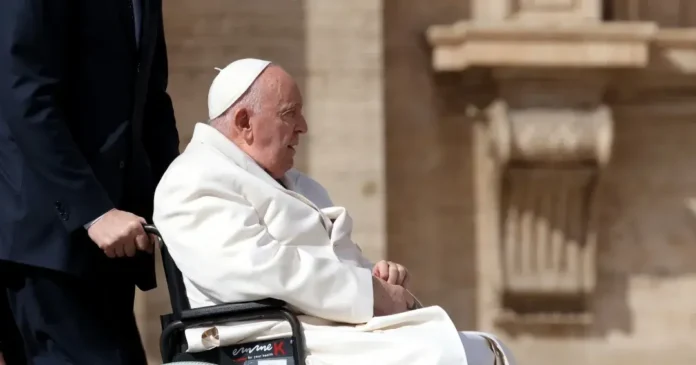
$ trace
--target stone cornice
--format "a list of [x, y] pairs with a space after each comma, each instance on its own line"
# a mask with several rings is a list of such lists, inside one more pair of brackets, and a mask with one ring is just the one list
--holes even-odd
[[653, 36], [653, 42], [658, 46], [696, 48], [696, 29], [692, 28], [677, 29], [667, 28], [662, 28]]
[[435, 71], [460, 71], [472, 67], [538, 67], [606, 69], [625, 68], [631, 69], [654, 68], [672, 72], [689, 73], [696, 72], [696, 29], [661, 29], [651, 22], [622, 22], [555, 25], [536, 25], [520, 22], [482, 23], [470, 22], [459, 22], [449, 25], [433, 25], [427, 29], [427, 38], [433, 49], [432, 64]]
[[696, 73], [696, 29], [662, 29], [654, 35], [651, 49], [650, 68], [683, 73]]
[[583, 40], [596, 41], [645, 41], [653, 37], [658, 28], [652, 23], [647, 22], [635, 23], [623, 23], [619, 22], [613, 23], [557, 25], [545, 24], [541, 26], [520, 22], [478, 23], [473, 22], [462, 21], [449, 25], [434, 25], [428, 28], [427, 37], [431, 44], [440, 45], [447, 45], [460, 44], [464, 40], [540, 40], [563, 41]]

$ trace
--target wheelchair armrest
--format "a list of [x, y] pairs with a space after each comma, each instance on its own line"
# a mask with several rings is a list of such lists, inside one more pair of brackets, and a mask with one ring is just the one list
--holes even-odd
[[295, 360], [297, 364], [304, 364], [305, 355], [304, 351], [305, 347], [301, 324], [295, 314], [285, 307], [286, 302], [276, 299], [266, 299], [262, 300], [237, 303], [228, 303], [212, 306], [185, 310], [180, 313], [180, 319], [176, 320], [170, 315], [161, 316], [163, 329], [160, 339], [160, 344], [162, 359], [166, 362], [172, 361], [176, 349], [176, 345], [173, 340], [177, 336], [190, 327], [218, 321], [243, 321], [273, 319], [287, 321], [290, 325], [295, 342], [296, 355]]
[[197, 322], [225, 318], [234, 319], [234, 317], [248, 314], [253, 312], [277, 309], [282, 309], [285, 305], [284, 301], [269, 298], [257, 301], [234, 303], [227, 303], [211, 306], [185, 310], [181, 312], [181, 321], [186, 322], [194, 321]]

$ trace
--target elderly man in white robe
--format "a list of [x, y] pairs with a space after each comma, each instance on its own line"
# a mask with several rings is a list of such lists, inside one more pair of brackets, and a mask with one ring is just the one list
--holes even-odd
[[[296, 149], [308, 127], [304, 117], [302, 96], [293, 78], [280, 67], [265, 60], [241, 59], [221, 70], [211, 85], [208, 98], [209, 122], [196, 124], [192, 140], [180, 157], [172, 163], [156, 189], [154, 221], [162, 234], [171, 255], [183, 275], [188, 298], [192, 308], [270, 298], [283, 300], [300, 315], [307, 347], [307, 364], [394, 364], [439, 364], [500, 365], [513, 363], [509, 351], [490, 335], [474, 332], [458, 332], [445, 311], [438, 306], [422, 307], [407, 289], [410, 274], [402, 265], [384, 261], [372, 265], [351, 238], [352, 221], [345, 208], [334, 205], [321, 184], [292, 168]], [[290, 336], [287, 322], [270, 321], [223, 323], [186, 330], [189, 352], [204, 351], [215, 347]], [[217, 336], [206, 336], [214, 326]]]

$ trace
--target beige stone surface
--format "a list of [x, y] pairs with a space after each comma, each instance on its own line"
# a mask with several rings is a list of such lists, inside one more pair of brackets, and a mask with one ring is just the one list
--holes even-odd
[[[386, 258], [404, 263], [413, 275], [413, 290], [424, 303], [444, 306], [461, 330], [486, 330], [500, 335], [512, 347], [520, 365], [656, 364], [690, 365], [696, 363], [696, 260], [695, 170], [696, 110], [696, 29], [664, 29], [659, 26], [696, 26], [692, 0], [668, 0], [655, 7], [652, 0], [617, 0], [610, 4], [617, 20], [655, 23], [599, 28], [601, 2], [585, 0], [381, 0], [326, 1], [320, 0], [207, 0], [203, 2], [172, 0], [165, 2], [165, 23], [169, 48], [170, 87], [184, 147], [190, 138], [193, 122], [205, 119], [207, 88], [217, 67], [239, 57], [271, 58], [296, 76], [305, 97], [310, 129], [297, 163], [328, 188], [337, 204], [346, 205], [355, 219], [355, 237], [371, 259]], [[595, 283], [589, 304], [590, 324], [568, 326], [558, 321], [544, 324], [519, 324], [512, 328], [498, 325], [502, 276], [499, 235], [502, 222], [498, 154], [490, 122], [490, 104], [499, 99], [514, 100], [508, 91], [527, 96], [526, 103], [541, 103], [546, 107], [523, 115], [520, 128], [568, 117], [568, 105], [561, 92], [597, 90], [595, 103], [611, 111], [613, 140], [597, 185]], [[427, 29], [434, 25], [449, 25], [465, 20], [464, 40], [471, 41], [469, 64], [440, 73], [433, 69], [433, 45], [428, 42]], [[578, 119], [545, 140], [532, 132], [532, 142], [517, 141], [523, 156], [548, 156], [551, 151], [564, 151], [563, 138], [575, 139], [584, 157], [597, 153], [597, 130]], [[158, 290], [139, 296], [136, 310], [152, 364], [158, 364], [159, 315], [169, 310], [163, 279]], [[566, 19], [566, 28], [534, 28], [540, 23], [553, 24], [554, 20]], [[620, 60], [609, 69], [596, 71], [611, 60]], [[571, 69], [584, 64], [588, 74]], [[527, 67], [536, 62], [538, 67], [531, 74]], [[582, 45], [583, 36], [593, 41]]]
[[372, 0], [353, 0], [349, 2], [317, 0], [305, 0], [305, 47], [307, 75], [304, 97], [306, 105], [305, 114], [309, 124], [306, 151], [306, 171], [326, 187], [335, 203], [348, 207], [354, 220], [355, 230], [352, 238], [360, 244], [367, 257], [373, 260], [384, 258], [386, 234], [384, 155], [385, 140], [382, 95], [383, 90], [382, 69], [383, 52], [381, 2]]
[[656, 34], [656, 26], [651, 23], [582, 24], [566, 23], [547, 24], [543, 23], [510, 22], [482, 23], [476, 20], [468, 22], [459, 22], [449, 25], [438, 24], [429, 27], [427, 34], [429, 42], [433, 45], [433, 65], [436, 70], [445, 71], [455, 71], [473, 67], [502, 67], [589, 68], [644, 67], [648, 61], [650, 48], [648, 43]]
[[479, 21], [488, 22], [511, 21], [529, 23], [581, 23], [596, 22], [601, 19], [602, 0], [498, 0], [494, 1], [484, 0], [471, 0], [474, 18]]

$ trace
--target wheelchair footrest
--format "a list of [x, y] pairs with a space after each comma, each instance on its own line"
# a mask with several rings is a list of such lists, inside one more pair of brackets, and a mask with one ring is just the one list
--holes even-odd
[[279, 339], [253, 342], [217, 348], [202, 352], [194, 353], [183, 353], [179, 354], [175, 357], [174, 362], [191, 361], [199, 361], [222, 365], [297, 365], [294, 359], [295, 357], [294, 348], [295, 338], [283, 338]]

